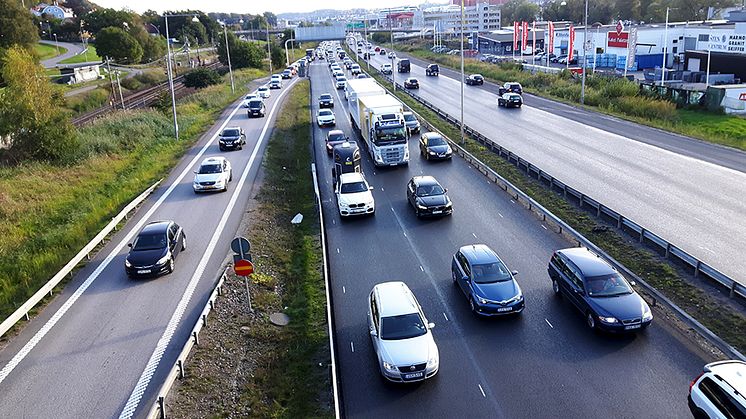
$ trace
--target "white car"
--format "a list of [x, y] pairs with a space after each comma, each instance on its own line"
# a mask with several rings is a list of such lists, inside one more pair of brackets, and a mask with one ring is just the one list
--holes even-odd
[[263, 99], [269, 98], [271, 95], [270, 91], [268, 86], [262, 86], [257, 89], [257, 94]]
[[252, 94], [247, 94], [244, 99], [242, 105], [243, 108], [248, 108], [248, 105], [251, 100], [256, 99], [261, 99], [261, 97], [256, 93], [250, 93]]
[[333, 126], [336, 124], [334, 112], [329, 109], [324, 109], [320, 109], [317, 114], [317, 122], [320, 127], [329, 126]]
[[341, 216], [345, 217], [353, 215], [364, 215], [368, 214], [373, 215], [375, 212], [375, 205], [373, 196], [371, 191], [373, 187], [370, 187], [362, 173], [356, 172], [341, 174], [336, 185], [335, 194], [337, 199], [338, 207]]
[[339, 76], [335, 78], [335, 85], [336, 89], [343, 89], [347, 86], [346, 85], [347, 80], [345, 76]]
[[332, 78], [335, 79], [338, 77], [344, 77], [345, 75], [343, 71], [341, 70], [334, 70], [332, 74]]
[[202, 161], [198, 170], [194, 171], [195, 175], [193, 183], [193, 189], [195, 193], [210, 191], [227, 191], [228, 187], [228, 183], [232, 180], [232, 169], [228, 160], [223, 157], [211, 157]]
[[702, 374], [691, 382], [688, 402], [691, 413], [697, 419], [704, 418], [719, 419], [742, 418], [746, 417], [746, 362], [735, 360], [727, 360], [706, 364]]
[[377, 357], [381, 374], [389, 381], [400, 382], [418, 382], [434, 376], [439, 371], [439, 352], [431, 331], [435, 324], [428, 322], [416, 298], [404, 282], [386, 282], [375, 285], [368, 298], [368, 331]]
[[384, 74], [392, 74], [392, 65], [387, 63], [381, 66], [381, 73]]

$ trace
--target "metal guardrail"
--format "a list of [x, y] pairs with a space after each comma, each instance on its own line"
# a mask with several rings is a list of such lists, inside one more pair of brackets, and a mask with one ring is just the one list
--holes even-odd
[[190, 334], [189, 338], [180, 352], [164, 382], [157, 394], [156, 401], [151, 408], [147, 416], [148, 419], [156, 418], [165, 419], [166, 415], [165, 404], [165, 399], [177, 378], [182, 379], [185, 377], [185, 363], [192, 349], [195, 345], [199, 345], [199, 334], [203, 327], [207, 327], [207, 317], [214, 307], [218, 296], [222, 295], [222, 287], [227, 277], [227, 272], [229, 268], [225, 268], [220, 276], [218, 281], [212, 292]]
[[72, 270], [85, 258], [90, 260], [90, 254], [121, 221], [127, 218], [127, 215], [146, 199], [151, 192], [160, 184], [162, 178], [148, 188], [126, 206], [85, 246], [56, 274], [30, 298], [20, 307], [0, 324], [0, 338], [17, 323], [22, 318], [29, 320], [28, 312], [34, 307], [47, 295], [52, 295], [53, 290], [68, 274], [72, 275]]
[[[671, 310], [681, 321], [723, 352], [728, 358], [746, 360], [745, 356], [679, 307], [672, 301], [629, 269], [544, 207], [444, 134], [414, 111], [410, 109], [427, 129], [437, 132], [446, 138], [459, 155], [507, 193], [516, 201], [523, 205], [543, 221], [553, 224], [558, 234], [563, 234], [575, 240], [579, 246], [584, 246], [603, 257], [616, 268], [641, 286], [652, 300], [652, 305], [655, 306], [659, 303]], [[519, 167], [524, 166], [529, 174], [534, 171], [540, 179], [548, 179], [552, 187], [559, 187], [565, 192], [577, 197], [582, 204], [596, 206], [598, 215], [604, 214], [614, 216], [619, 220], [618, 225], [631, 228], [639, 233], [641, 242], [646, 238], [656, 244], [667, 243], [668, 254], [675, 255], [691, 265], [697, 259], [682, 250], [671, 245], [663, 239], [649, 232], [630, 220], [577, 191], [553, 179], [550, 175], [486, 138], [482, 136], [480, 143], [489, 147], [491, 151], [498, 152]], [[397, 83], [398, 88], [448, 121], [457, 124], [456, 120], [425, 101], [409, 92]], [[709, 275], [714, 270], [698, 261], [698, 271]], [[735, 292], [742, 296], [746, 295], [743, 288], [738, 288]], [[464, 130], [471, 135], [481, 135], [471, 129]], [[706, 270], [701, 267], [706, 266]]]

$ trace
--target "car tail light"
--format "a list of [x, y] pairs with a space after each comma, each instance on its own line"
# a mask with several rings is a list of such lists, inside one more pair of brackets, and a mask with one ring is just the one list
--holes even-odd
[[689, 386], [689, 393], [691, 394], [692, 389], [695, 384], [704, 374], [704, 371], [703, 373], [699, 374], [696, 378], [692, 380]]

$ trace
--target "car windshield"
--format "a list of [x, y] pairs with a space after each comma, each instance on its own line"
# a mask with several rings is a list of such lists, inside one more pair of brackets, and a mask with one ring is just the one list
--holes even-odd
[[441, 195], [445, 193], [444, 189], [438, 184], [434, 184], [430, 185], [424, 185], [417, 187], [416, 194], [420, 197], [430, 196]]
[[258, 90], [258, 91], [263, 92], [263, 91], [265, 92], [269, 89], [266, 87], [260, 87]]
[[221, 173], [221, 164], [204, 164], [200, 166], [198, 173], [199, 174], [210, 174]]
[[427, 327], [423, 324], [421, 316], [417, 313], [411, 313], [395, 316], [382, 317], [381, 325], [381, 339], [386, 340], [397, 340], [413, 338], [427, 333]]
[[240, 135], [239, 130], [235, 129], [227, 129], [223, 131], [223, 136], [228, 137], [236, 137]]
[[261, 108], [263, 104], [263, 101], [259, 100], [254, 100], [249, 102], [249, 107], [254, 108]]
[[586, 278], [586, 285], [589, 296], [596, 297], [608, 297], [629, 294], [633, 291], [625, 279], [618, 273], [613, 273], [611, 274], [589, 277]]
[[396, 128], [380, 128], [376, 129], [376, 138], [374, 142], [377, 145], [397, 143], [402, 143], [406, 142], [406, 132], [404, 127], [398, 127]]
[[404, 114], [404, 118], [406, 122], [416, 121], [416, 119], [413, 114]]
[[342, 76], [338, 76], [336, 79], [337, 83], [338, 82], [346, 81], [346, 77]]
[[332, 112], [329, 110], [320, 110], [319, 112], [319, 116], [328, 116], [332, 115]]
[[502, 263], [498, 261], [475, 265], [472, 266], [472, 275], [475, 283], [489, 283], [507, 281], [511, 279], [511, 275], [506, 266]]
[[162, 249], [167, 247], [167, 236], [163, 233], [159, 233], [157, 234], [142, 234], [137, 237], [132, 247], [133, 250], [138, 251], [151, 250]]
[[329, 94], [323, 94], [320, 96], [320, 100], [328, 100], [332, 99], [331, 95]]
[[439, 136], [435, 136], [437, 137], [428, 137], [427, 141], [427, 145], [430, 146], [438, 146], [447, 145], [446, 141], [441, 137]]
[[345, 183], [341, 185], [340, 193], [344, 194], [347, 193], [355, 193], [364, 192], [368, 190], [368, 188], [364, 182], [360, 181], [360, 182]]
[[328, 141], [341, 141], [345, 140], [346, 137], [344, 133], [331, 133], [333, 134], [329, 134], [327, 138]]

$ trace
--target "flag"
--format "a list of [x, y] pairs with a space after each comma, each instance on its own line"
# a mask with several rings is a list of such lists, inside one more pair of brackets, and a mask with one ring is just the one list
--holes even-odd
[[574, 27], [570, 24], [569, 31], [569, 38], [568, 55], [567, 59], [568, 63], [573, 59], [573, 49], [575, 38], [575, 31]]
[[519, 24], [516, 20], [516, 22], [514, 22], [513, 43], [513, 50], [515, 51], [518, 47], [518, 36], [519, 28]]
[[522, 22], [522, 37], [521, 48], [522, 52], [526, 48], [528, 40], [528, 22], [523, 21], [525, 22]]
[[553, 53], [554, 47], [553, 48], [554, 40], [554, 25], [552, 21], [549, 21], [548, 24], [549, 35], [548, 36], [548, 41], [549, 43], [547, 47], [547, 52], [549, 53]]
[[532, 24], [532, 41], [533, 39], [532, 46], [532, 54], [535, 54], [536, 48], [536, 37], [535, 20]]

